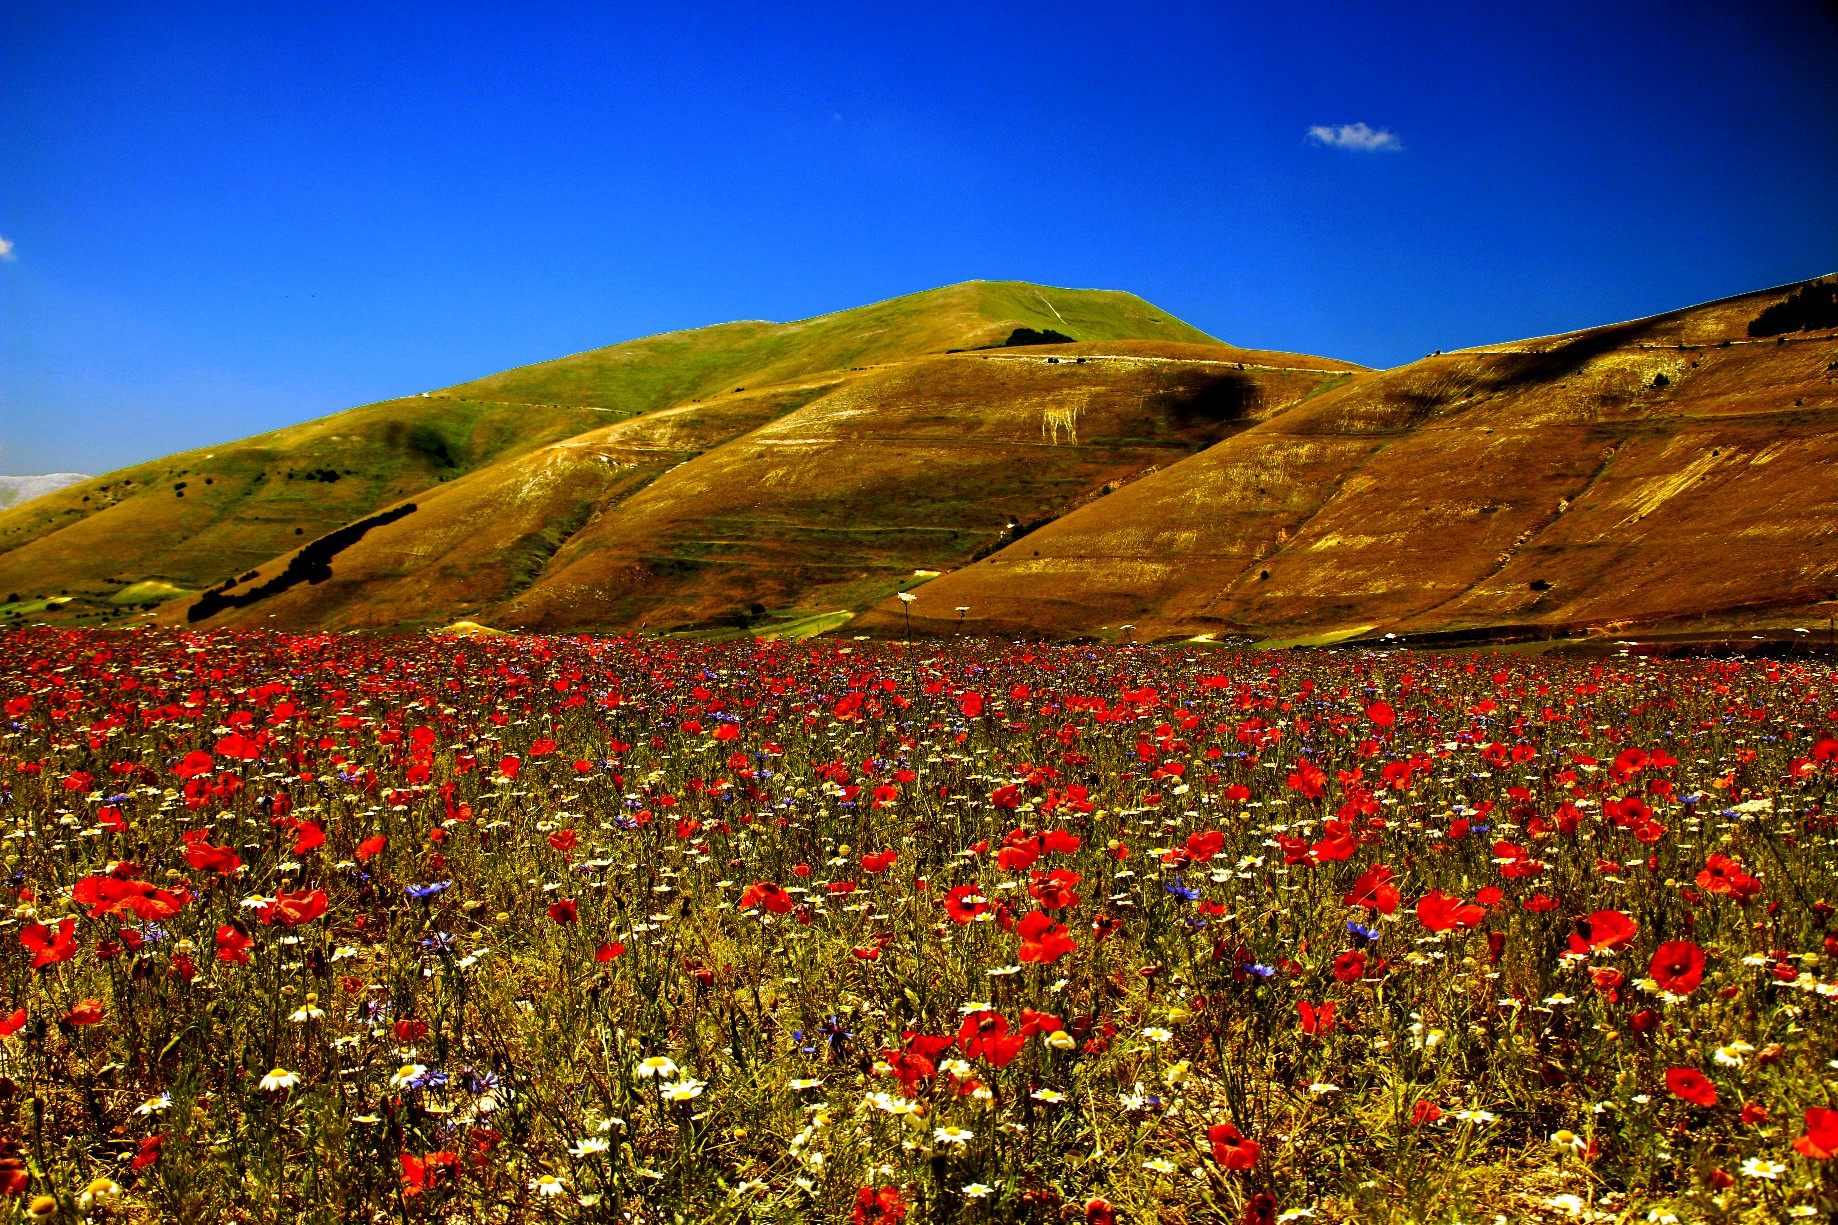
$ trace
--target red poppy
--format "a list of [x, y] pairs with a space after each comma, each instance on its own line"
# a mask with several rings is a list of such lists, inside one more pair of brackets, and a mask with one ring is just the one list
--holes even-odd
[[457, 1172], [459, 1161], [458, 1154], [444, 1150], [429, 1153], [419, 1158], [407, 1153], [399, 1154], [404, 1196], [412, 1198], [433, 1187], [443, 1173], [450, 1177]]
[[211, 871], [225, 877], [235, 874], [242, 866], [241, 858], [226, 847], [213, 846], [208, 841], [208, 831], [194, 830], [182, 835], [186, 848], [184, 856], [189, 866], [201, 871]]
[[1092, 1198], [1085, 1204], [1085, 1218], [1087, 1225], [1116, 1225], [1116, 1211], [1109, 1201], [1101, 1198]]
[[1600, 910], [1592, 913], [1577, 923], [1578, 932], [1571, 939], [1572, 948], [1576, 951], [1603, 950], [1618, 951], [1627, 947], [1639, 930], [1638, 923], [1622, 912], [1615, 910]]
[[992, 1011], [984, 1010], [967, 1015], [956, 1039], [966, 1058], [986, 1058], [997, 1068], [1004, 1067], [1020, 1054], [1026, 1043], [1027, 1035], [1020, 1033], [1010, 1033], [1007, 1019]]
[[290, 892], [278, 889], [274, 900], [258, 909], [258, 915], [264, 923], [272, 924], [277, 921], [288, 927], [298, 926], [324, 915], [327, 910], [327, 897], [323, 890]]
[[885, 1186], [878, 1189], [868, 1187], [860, 1188], [857, 1193], [851, 1217], [851, 1225], [895, 1225], [907, 1215], [907, 1208], [897, 1187]]
[[355, 858], [360, 862], [366, 861], [383, 850], [387, 843], [387, 837], [383, 835], [377, 835], [365, 840], [358, 845], [355, 851]]
[[547, 841], [552, 848], [564, 854], [570, 853], [578, 843], [578, 833], [572, 829], [562, 829], [549, 834]]
[[794, 908], [795, 903], [792, 897], [780, 886], [771, 882], [757, 882], [744, 890], [738, 907], [744, 911], [760, 905], [773, 914], [787, 914]]
[[1021, 939], [1019, 961], [1052, 964], [1062, 956], [1075, 950], [1077, 945], [1069, 936], [1067, 928], [1054, 922], [1045, 912], [1036, 910], [1024, 917], [1018, 925], [1017, 932]]
[[24, 947], [33, 952], [32, 969], [37, 969], [70, 960], [78, 952], [74, 935], [75, 919], [67, 916], [60, 923], [55, 932], [42, 924], [31, 924], [20, 930], [19, 938]]
[[1432, 891], [1420, 900], [1416, 907], [1416, 914], [1422, 924], [1431, 931], [1441, 932], [1457, 926], [1474, 927], [1485, 919], [1487, 913], [1483, 907], [1439, 891]]
[[982, 896], [980, 887], [969, 884], [954, 887], [940, 900], [948, 915], [956, 924], [967, 924], [973, 921], [977, 916], [989, 912], [990, 906]]
[[263, 748], [263, 737], [272, 733], [263, 732], [255, 736], [246, 736], [238, 731], [218, 740], [214, 747], [215, 754], [225, 757], [245, 761], [254, 760], [260, 756]]
[[131, 1169], [136, 1173], [156, 1163], [161, 1155], [163, 1136], [156, 1134], [146, 1137], [138, 1143], [136, 1155], [131, 1162]]
[[322, 828], [315, 823], [304, 822], [296, 827], [297, 839], [292, 853], [299, 855], [324, 844], [325, 836]]
[[175, 770], [176, 775], [183, 779], [189, 779], [210, 773], [216, 766], [211, 754], [201, 751], [192, 751], [183, 759]]
[[1767, 1122], [1770, 1113], [1758, 1103], [1751, 1101], [1744, 1104], [1741, 1110], [1740, 1119], [1745, 1125], [1756, 1125]]
[[248, 951], [253, 944], [252, 938], [231, 925], [222, 925], [216, 930], [215, 940], [217, 960], [234, 964], [247, 964], [250, 959]]
[[912, 1051], [882, 1050], [881, 1057], [901, 1083], [903, 1094], [912, 1097], [919, 1082], [936, 1074], [936, 1066], [930, 1058]]
[[1219, 1165], [1232, 1170], [1250, 1170], [1257, 1165], [1261, 1150], [1257, 1142], [1247, 1138], [1231, 1123], [1220, 1123], [1209, 1128], [1206, 1134], [1207, 1139], [1211, 1145], [1213, 1158]]
[[105, 1007], [99, 999], [87, 998], [78, 1001], [63, 1017], [63, 1021], [69, 1025], [82, 1027], [100, 1024], [105, 1018]]
[[522, 762], [519, 758], [513, 755], [505, 755], [498, 764], [498, 771], [503, 777], [513, 780], [517, 777], [520, 771]]
[[962, 714], [969, 719], [977, 717], [982, 713], [984, 706], [984, 700], [981, 694], [973, 692], [966, 692], [960, 700], [959, 707]]
[[998, 865], [1008, 871], [1017, 872], [1028, 870], [1038, 858], [1040, 852], [1038, 845], [1031, 841], [1020, 845], [1006, 845], [997, 852]]
[[1332, 1031], [1336, 1022], [1336, 1003], [1332, 1001], [1324, 1001], [1318, 1007], [1305, 1000], [1298, 1002], [1298, 1008], [1301, 1015], [1300, 1028], [1303, 1033], [1309, 1035], [1325, 1034]]
[[1081, 896], [1072, 890], [1082, 881], [1081, 874], [1066, 869], [1057, 869], [1051, 872], [1034, 872], [1029, 887], [1030, 895], [1035, 898], [1043, 911], [1077, 906]]
[[1382, 914], [1393, 914], [1400, 904], [1400, 893], [1393, 883], [1393, 873], [1386, 865], [1378, 864], [1369, 869], [1355, 881], [1352, 892], [1345, 897], [1346, 904], [1362, 906]]
[[146, 882], [121, 879], [110, 876], [91, 876], [79, 880], [72, 888], [72, 900], [91, 907], [90, 918], [100, 918], [112, 913], [128, 913], [149, 921], [163, 920], [177, 914], [189, 898], [189, 894], [167, 891]]
[[1669, 1091], [1681, 1099], [1703, 1107], [1713, 1107], [1718, 1099], [1715, 1085], [1700, 1072], [1694, 1069], [1674, 1067], [1666, 1072], [1666, 1083]]
[[1442, 1113], [1439, 1106], [1425, 1099], [1420, 1099], [1413, 1104], [1411, 1121], [1413, 1126], [1422, 1126], [1440, 1120]]
[[1225, 839], [1223, 833], [1215, 830], [1191, 835], [1186, 841], [1185, 848], [1193, 863], [1207, 863], [1224, 849]]
[[608, 942], [600, 945], [596, 951], [595, 958], [596, 962], [603, 963], [610, 962], [625, 952], [625, 945], [621, 942]]
[[1063, 1018], [1024, 1006], [1020, 1011], [1021, 1027], [1019, 1032], [1024, 1036], [1031, 1036], [1037, 1034], [1049, 1034], [1065, 1029]]
[[1680, 940], [1663, 943], [1654, 953], [1650, 967], [1650, 974], [1663, 991], [1677, 995], [1688, 995], [1696, 990], [1701, 984], [1705, 968], [1705, 957], [1701, 948], [1693, 942]]
[[1382, 728], [1388, 728], [1394, 725], [1396, 718], [1394, 709], [1387, 703], [1381, 700], [1371, 703], [1366, 709], [1366, 716], [1375, 725]]
[[1290, 790], [1296, 791], [1309, 799], [1320, 799], [1324, 796], [1327, 776], [1324, 770], [1310, 762], [1301, 762], [1285, 781]]
[[0, 1021], [0, 1037], [10, 1037], [16, 1035], [23, 1027], [28, 1019], [27, 1009], [19, 1008], [9, 1016]]
[[577, 918], [577, 903], [570, 899], [561, 899], [549, 905], [546, 912], [549, 918], [558, 925], [567, 925], [575, 923]]
[[1259, 1192], [1247, 1201], [1242, 1218], [1242, 1225], [1275, 1225], [1277, 1217], [1277, 1201], [1266, 1192]]
[[1365, 975], [1367, 967], [1367, 958], [1363, 950], [1347, 950], [1337, 956], [1333, 964], [1333, 973], [1335, 978], [1342, 983], [1351, 983], [1357, 981]]
[[894, 850], [890, 849], [881, 852], [863, 855], [861, 861], [863, 870], [870, 873], [881, 873], [887, 871], [896, 861], [898, 857]]
[[1744, 904], [1762, 888], [1758, 879], [1746, 873], [1739, 861], [1719, 853], [1712, 853], [1707, 859], [1705, 868], [1696, 875], [1696, 883], [1710, 894], [1729, 897]]
[[1821, 1160], [1828, 1159], [1838, 1154], [1838, 1110], [1814, 1107], [1807, 1110], [1804, 1116], [1805, 1134], [1794, 1141], [1794, 1148], [1803, 1155]]

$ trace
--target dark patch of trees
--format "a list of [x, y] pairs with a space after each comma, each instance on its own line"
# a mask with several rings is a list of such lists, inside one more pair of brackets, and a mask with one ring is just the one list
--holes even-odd
[[416, 511], [417, 505], [409, 503], [338, 529], [305, 545], [289, 562], [283, 572], [267, 582], [234, 596], [227, 594], [227, 587], [207, 591], [188, 611], [188, 621], [195, 622], [204, 620], [228, 608], [244, 607], [303, 583], [319, 584], [332, 577], [330, 562], [337, 554], [357, 543], [373, 528], [392, 523]]
[[1256, 407], [1260, 400], [1260, 390], [1252, 379], [1230, 374], [1196, 388], [1179, 388], [1173, 393], [1178, 397], [1169, 404], [1169, 413], [1176, 425], [1183, 428], [1199, 425], [1214, 425], [1239, 419]]
[[1793, 332], [1838, 327], [1838, 282], [1805, 284], [1799, 291], [1785, 299], [1766, 308], [1748, 325], [1748, 336], [1756, 338], [1782, 335]]
[[1025, 327], [1017, 327], [1003, 343], [1004, 347], [1050, 344], [1073, 343], [1073, 338], [1055, 330], [1049, 329], [1037, 330]]

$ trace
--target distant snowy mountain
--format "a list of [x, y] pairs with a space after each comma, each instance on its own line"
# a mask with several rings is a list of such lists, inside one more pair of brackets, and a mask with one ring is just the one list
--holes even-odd
[[0, 475], [0, 509], [6, 509], [70, 485], [89, 479], [87, 474], [67, 472], [21, 476]]

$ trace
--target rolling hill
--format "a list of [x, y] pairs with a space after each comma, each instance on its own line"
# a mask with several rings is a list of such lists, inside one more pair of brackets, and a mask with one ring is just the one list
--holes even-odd
[[1011, 282], [971, 282], [794, 323], [741, 322], [649, 337], [506, 372], [450, 388], [372, 404], [247, 439], [192, 451], [91, 478], [0, 515], [0, 590], [34, 601], [70, 597], [54, 614], [64, 621], [101, 621], [156, 600], [189, 597], [398, 503], [499, 462], [654, 411], [755, 385], [794, 383], [816, 373], [887, 363], [947, 349], [999, 344], [1018, 329], [1058, 329], [1082, 339], [1138, 337], [1205, 342], [1205, 335], [1127, 293], [1057, 289]]
[[1441, 354], [1391, 370], [1224, 345], [1130, 294], [975, 281], [795, 323], [740, 322], [629, 341], [96, 477], [0, 515], [0, 619], [339, 629], [440, 626], [463, 620], [509, 629], [669, 632], [703, 636], [805, 633], [847, 622], [855, 632], [948, 633], [1147, 639], [1205, 636], [1315, 642], [1394, 635], [1420, 642], [1763, 627], [1813, 619], [1838, 591], [1838, 321], [1830, 280], [1791, 285], [1609, 327]]
[[[1823, 310], [1831, 281], [1755, 293], [1629, 323], [1444, 354], [1347, 382], [1042, 527], [1028, 542], [945, 576], [916, 593], [911, 623], [932, 632], [1076, 636], [1158, 638], [1229, 634], [1319, 641], [1389, 634], [1428, 642], [1624, 632], [1685, 632], [1824, 624], [1838, 590], [1838, 318]], [[907, 611], [885, 601], [856, 624], [879, 633], [904, 632]]]

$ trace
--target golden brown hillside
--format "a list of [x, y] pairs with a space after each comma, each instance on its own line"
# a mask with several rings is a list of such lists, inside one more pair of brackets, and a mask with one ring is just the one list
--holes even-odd
[[0, 515], [0, 589], [20, 596], [0, 611], [9, 620], [328, 628], [437, 627], [461, 621], [514, 629], [784, 634], [836, 627], [891, 635], [912, 632], [1152, 638], [1241, 635], [1280, 640], [1733, 629], [1824, 621], [1838, 595], [1838, 297], [1824, 280], [1756, 293], [1629, 323], [1434, 356], [1393, 370], [1220, 345], [1133, 296], [979, 281], [793, 324], [742, 323], [651, 337], [96, 478]]
[[[1838, 321], [1813, 312], [1791, 332], [1780, 321], [1827, 291], [1818, 285], [1761, 292], [1633, 322], [1542, 339], [1444, 354], [1358, 379], [1267, 418], [1211, 448], [1062, 517], [1014, 547], [925, 586], [910, 609], [915, 630], [954, 632], [962, 605], [966, 633], [1068, 635], [1149, 638], [1206, 634], [1277, 638], [1460, 632], [1484, 627], [1528, 636], [1594, 630], [1722, 628], [1824, 622], [1838, 586]], [[886, 601], [856, 623], [883, 633], [904, 631], [906, 610]]]
[[439, 625], [462, 618], [520, 628], [769, 630], [818, 613], [858, 609], [914, 581], [914, 571], [960, 566], [1086, 500], [1195, 452], [1359, 369], [1344, 363], [1180, 342], [1130, 341], [1007, 348], [938, 355], [720, 396], [590, 432], [483, 468], [416, 499], [416, 508], [341, 545], [316, 583], [294, 556], [278, 558], [245, 581], [167, 611], [168, 618], [212, 625], [330, 626]]
[[[658, 335], [513, 370], [447, 389], [368, 405], [299, 425], [102, 474], [0, 514], [0, 596], [0, 620], [45, 619], [93, 623], [123, 616], [239, 577], [268, 560], [347, 528], [492, 464], [666, 408], [752, 388], [798, 384], [829, 371], [844, 373], [950, 349], [1002, 343], [1018, 330], [1059, 329], [1082, 340], [1142, 337], [1203, 342], [1211, 338], [1135, 296], [1113, 291], [1059, 289], [1016, 282], [972, 281], [793, 323], [744, 322]], [[513, 513], [547, 520], [531, 542], [507, 528], [504, 559], [449, 566], [447, 587], [466, 585], [472, 564], [505, 571], [459, 601], [489, 601], [520, 585], [569, 527], [571, 514], [597, 496], [587, 489], [540, 511], [526, 503]], [[642, 468], [623, 468], [622, 489], [648, 478]], [[496, 505], [473, 489], [472, 512]]]

